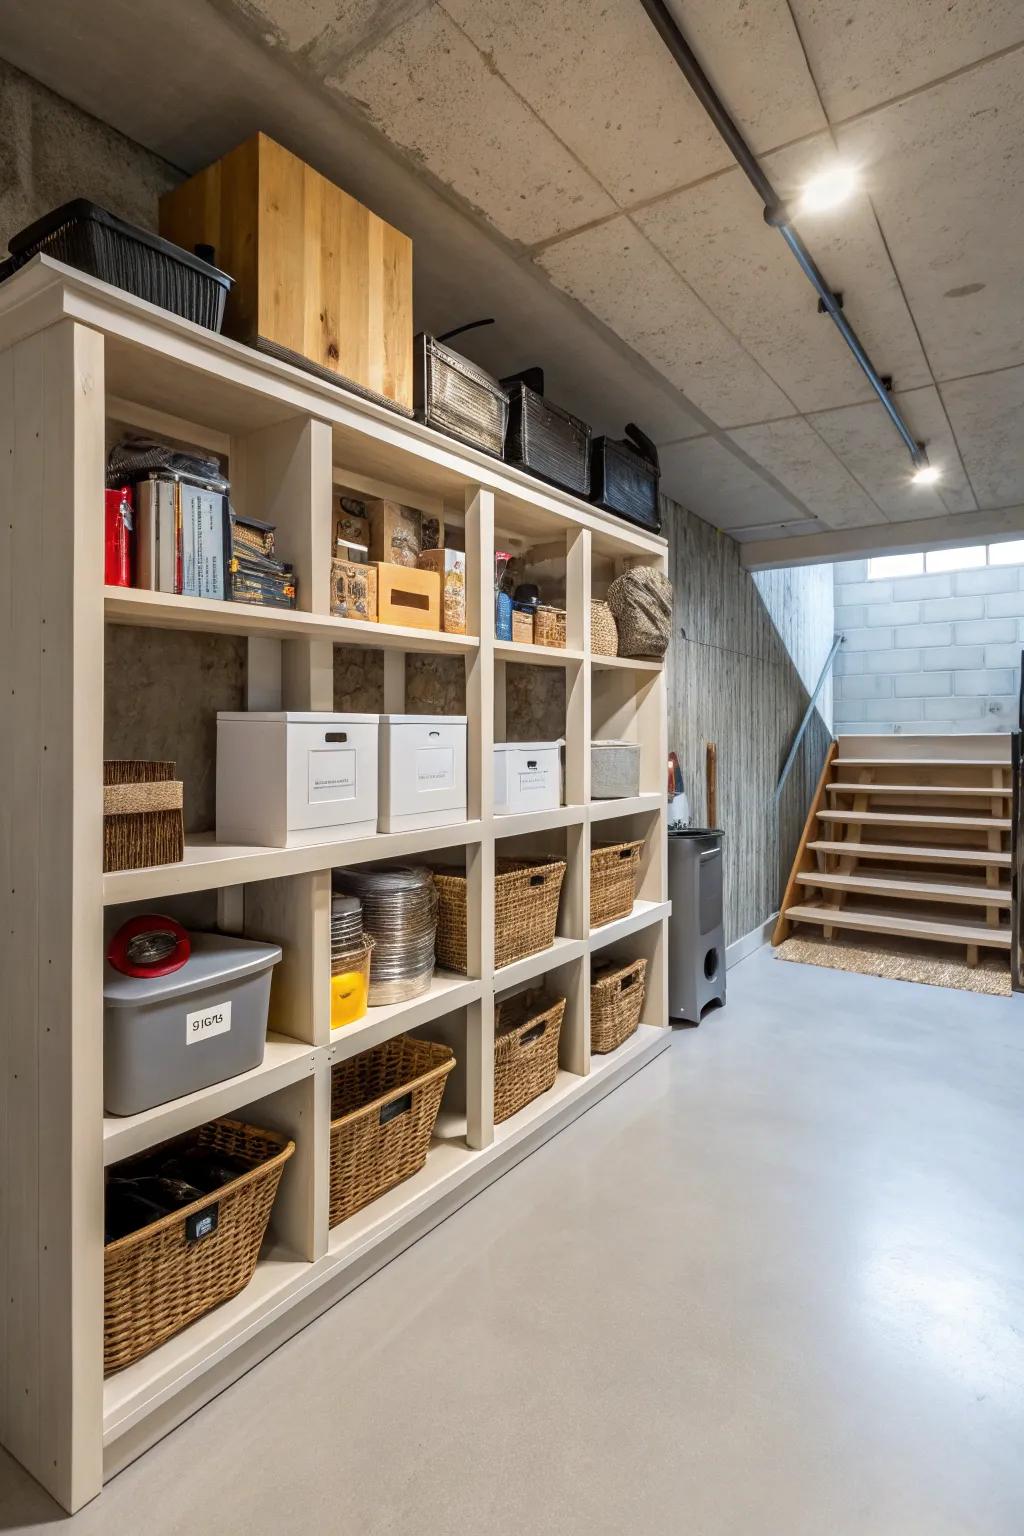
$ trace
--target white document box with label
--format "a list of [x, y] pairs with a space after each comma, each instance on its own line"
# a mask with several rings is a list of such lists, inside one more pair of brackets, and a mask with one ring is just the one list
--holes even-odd
[[216, 840], [220, 843], [281, 847], [300, 846], [370, 834], [377, 830], [378, 778], [378, 715], [288, 711], [278, 712], [218, 713], [217, 732]]
[[496, 814], [510, 814], [554, 809], [562, 804], [562, 775], [561, 758], [562, 740], [552, 742], [530, 743], [511, 742], [494, 744], [494, 809]]
[[380, 717], [379, 831], [390, 832], [459, 823], [467, 819], [467, 717], [461, 716], [385, 715]]

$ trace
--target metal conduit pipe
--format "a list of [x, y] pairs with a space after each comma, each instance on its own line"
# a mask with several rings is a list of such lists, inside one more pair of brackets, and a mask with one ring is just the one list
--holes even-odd
[[644, 9], [694, 93], [732, 154], [763, 202], [765, 222], [778, 230], [820, 299], [823, 310], [828, 313], [901, 437], [915, 466], [928, 464], [927, 451], [914, 438], [886, 386], [802, 240], [789, 221], [788, 214], [775, 189], [706, 75], [664, 0], [641, 0]]

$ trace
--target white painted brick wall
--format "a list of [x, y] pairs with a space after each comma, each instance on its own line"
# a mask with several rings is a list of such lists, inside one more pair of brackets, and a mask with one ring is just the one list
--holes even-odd
[[994, 567], [946, 574], [868, 581], [865, 560], [835, 566], [836, 627], [846, 638], [836, 662], [835, 717], [846, 734], [878, 734], [1006, 731], [1016, 727], [1021, 651], [1024, 641], [1024, 567]]

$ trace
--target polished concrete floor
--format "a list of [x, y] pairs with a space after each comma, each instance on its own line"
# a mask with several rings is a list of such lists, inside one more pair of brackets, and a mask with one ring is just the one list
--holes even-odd
[[[731, 972], [729, 1007], [677, 1037], [665, 1055], [270, 1358], [123, 1474], [70, 1525], [74, 1536], [143, 1531], [149, 1536], [347, 1536], [476, 1536], [683, 1536], [1021, 1536], [1024, 1520], [1024, 1003], [779, 963], [764, 949]], [[0, 1461], [0, 1531], [57, 1530], [55, 1507], [9, 1462]]]

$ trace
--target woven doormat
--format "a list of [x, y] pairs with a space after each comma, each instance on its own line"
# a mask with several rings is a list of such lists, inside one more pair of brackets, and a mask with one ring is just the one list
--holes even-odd
[[779, 959], [862, 974], [999, 996], [1011, 996], [1009, 961], [996, 956], [983, 957], [976, 968], [968, 967], [964, 960], [954, 958], [939, 945], [924, 945], [892, 938], [883, 946], [872, 940], [845, 939], [839, 940], [793, 938], [785, 940], [775, 951]]

